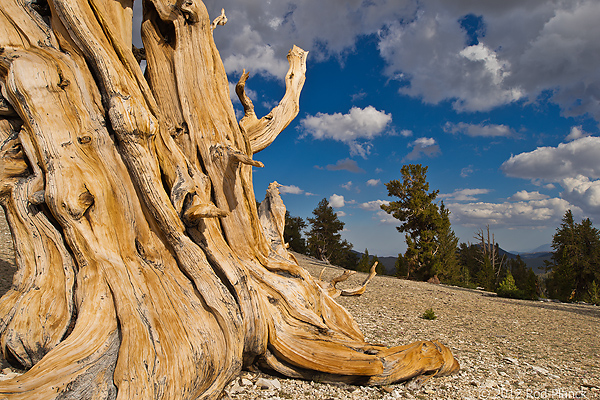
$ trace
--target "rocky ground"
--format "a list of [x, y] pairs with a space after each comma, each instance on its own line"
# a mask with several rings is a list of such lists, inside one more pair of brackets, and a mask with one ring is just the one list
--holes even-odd
[[[600, 307], [586, 305], [504, 299], [486, 292], [396, 279], [391, 277], [375, 277], [361, 297], [345, 297], [338, 299], [355, 317], [364, 332], [367, 341], [394, 346], [424, 339], [439, 339], [452, 349], [461, 366], [461, 370], [453, 376], [430, 379], [421, 385], [411, 382], [376, 388], [302, 381], [249, 372], [245, 372], [227, 387], [228, 396], [233, 399], [292, 399], [296, 400], [313, 399], [521, 399], [600, 399]], [[11, 238], [4, 219], [0, 213], [0, 295], [9, 288], [15, 268]], [[324, 265], [306, 257], [299, 257], [301, 264], [317, 277]], [[0, 379], [6, 379], [20, 372], [3, 365]], [[327, 280], [340, 273], [339, 269], [328, 267], [323, 277]], [[434, 320], [426, 320], [420, 317], [430, 307], [438, 318]], [[361, 283], [364, 275], [357, 274], [346, 284], [353, 287]]]

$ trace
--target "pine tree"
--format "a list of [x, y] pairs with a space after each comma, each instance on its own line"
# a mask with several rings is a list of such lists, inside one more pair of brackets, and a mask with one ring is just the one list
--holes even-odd
[[507, 260], [506, 269], [513, 277], [520, 292], [518, 297], [526, 299], [534, 299], [537, 295], [537, 278], [532, 269], [527, 267], [526, 263], [525, 263], [518, 254], [515, 259]]
[[400, 233], [405, 232], [406, 243], [408, 247], [404, 258], [408, 265], [408, 277], [425, 280], [432, 276], [439, 267], [440, 260], [437, 254], [439, 247], [436, 239], [442, 223], [438, 207], [434, 202], [439, 191], [429, 192], [429, 184], [426, 180], [427, 166], [408, 164], [401, 168], [402, 181], [398, 180], [393, 180], [387, 183], [388, 195], [397, 197], [400, 199], [380, 206], [384, 210], [403, 223], [397, 228]]
[[356, 270], [360, 272], [367, 272], [369, 271], [372, 264], [371, 258], [369, 254], [368, 249], [365, 249], [365, 251], [359, 260], [357, 266]]
[[356, 256], [352, 251], [352, 245], [347, 241], [342, 239], [339, 232], [343, 230], [344, 222], [340, 221], [332, 208], [324, 197], [313, 211], [314, 218], [308, 218], [311, 228], [307, 235], [308, 249], [309, 255], [321, 260], [346, 268], [352, 269], [356, 269]]
[[395, 265], [396, 274], [394, 275], [400, 278], [408, 278], [408, 264], [405, 259], [404, 255], [401, 253], [399, 253]]
[[289, 249], [298, 253], [303, 254], [307, 254], [307, 249], [306, 242], [302, 235], [302, 232], [307, 226], [306, 222], [300, 217], [294, 217], [290, 215], [289, 211], [286, 211], [285, 218], [284, 236], [284, 240], [289, 244]]
[[572, 212], [567, 210], [560, 226], [553, 237], [552, 247], [554, 251], [550, 265], [551, 273], [546, 283], [549, 295], [562, 301], [569, 301], [584, 300], [593, 282], [600, 280], [600, 231], [592, 226], [592, 222], [588, 219], [583, 220], [580, 225], [574, 222]]
[[508, 271], [506, 276], [499, 286], [497, 290], [497, 294], [502, 297], [519, 298], [519, 289], [516, 285], [515, 280], [512, 274]]
[[445, 206], [443, 202], [440, 203], [440, 215], [441, 221], [437, 237], [437, 241], [439, 248], [438, 252], [439, 262], [437, 265], [437, 270], [433, 271], [443, 283], [454, 283], [459, 281], [460, 277], [460, 267], [458, 263], [457, 253], [459, 240], [451, 228], [451, 224], [449, 218], [450, 212]]
[[600, 231], [592, 226], [591, 220], [587, 218], [578, 225], [577, 235], [578, 239], [578, 247], [580, 254], [580, 263], [575, 272], [575, 288], [577, 300], [584, 300], [588, 291], [592, 283], [600, 279]]

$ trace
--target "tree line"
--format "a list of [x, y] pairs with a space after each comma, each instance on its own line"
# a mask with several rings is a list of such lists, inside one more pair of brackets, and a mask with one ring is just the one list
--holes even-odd
[[[389, 196], [396, 199], [380, 207], [399, 221], [398, 231], [404, 234], [407, 247], [406, 252], [398, 254], [394, 275], [405, 279], [438, 281], [447, 284], [493, 291], [504, 297], [531, 299], [546, 296], [564, 301], [585, 301], [598, 304], [600, 276], [600, 231], [587, 219], [578, 224], [574, 222], [571, 211], [567, 211], [560, 226], [553, 238], [552, 246], [554, 250], [551, 261], [547, 263], [547, 274], [543, 277], [538, 277], [519, 256], [509, 257], [500, 248], [488, 226], [475, 232], [474, 242], [460, 243], [451, 226], [450, 213], [442, 201], [437, 202], [438, 190], [429, 191], [426, 166], [409, 164], [401, 168], [401, 179], [386, 183]], [[344, 226], [326, 199], [322, 199], [307, 222], [286, 212], [285, 238], [292, 250], [349, 269], [366, 272], [378, 257], [369, 255], [367, 248], [360, 259], [352, 249], [352, 245], [340, 236]], [[381, 262], [377, 272], [381, 274], [387, 273]]]

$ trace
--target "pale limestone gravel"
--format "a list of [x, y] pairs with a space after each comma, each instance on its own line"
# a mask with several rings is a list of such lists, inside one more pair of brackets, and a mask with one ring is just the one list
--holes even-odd
[[[227, 387], [225, 398], [251, 400], [376, 399], [571, 399], [575, 398], [600, 399], [600, 307], [587, 305], [503, 299], [486, 292], [376, 276], [369, 285], [365, 294], [359, 297], [344, 297], [337, 299], [355, 318], [369, 342], [394, 346], [425, 339], [439, 339], [451, 349], [461, 365], [461, 370], [453, 376], [433, 378], [420, 387], [409, 382], [383, 387], [361, 387], [342, 384], [328, 384], [275, 377], [253, 372], [245, 372]], [[8, 290], [14, 271], [14, 258], [11, 238], [4, 219], [0, 214], [0, 294]], [[319, 276], [324, 264], [297, 254], [302, 265], [314, 276]], [[358, 273], [342, 286], [350, 287], [359, 285], [366, 275]], [[438, 318], [432, 321], [419, 318], [427, 308], [432, 308]], [[324, 277], [326, 281], [341, 272], [339, 268], [327, 267]], [[5, 379], [15, 372], [3, 364], [0, 380]]]

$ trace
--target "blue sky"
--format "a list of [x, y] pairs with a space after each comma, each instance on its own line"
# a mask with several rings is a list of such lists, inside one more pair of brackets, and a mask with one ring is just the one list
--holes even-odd
[[[472, 241], [475, 232], [489, 224], [497, 242], [506, 250], [527, 251], [548, 243], [566, 210], [571, 208], [577, 218], [589, 217], [596, 223], [600, 214], [600, 23], [600, 3], [596, 0], [487, 0], [323, 0], [319, 1], [205, 0], [210, 16], [218, 16], [223, 6], [229, 21], [213, 32], [232, 85], [245, 67], [251, 74], [246, 87], [260, 117], [277, 104], [284, 92], [283, 78], [287, 70], [286, 52], [295, 44], [310, 52], [299, 115], [269, 148], [254, 156], [266, 166], [253, 172], [256, 198], [262, 200], [268, 184], [274, 180], [282, 184], [282, 197], [291, 215], [307, 218], [322, 198], [327, 198], [345, 224], [343, 235], [359, 251], [386, 256], [405, 251], [404, 237], [395, 228], [399, 223], [378, 209], [382, 202], [391, 200], [383, 183], [399, 178], [402, 164], [419, 163], [428, 166], [428, 180], [451, 211], [452, 226], [462, 241]], [[241, 115], [241, 106], [233, 94], [234, 105]]]

